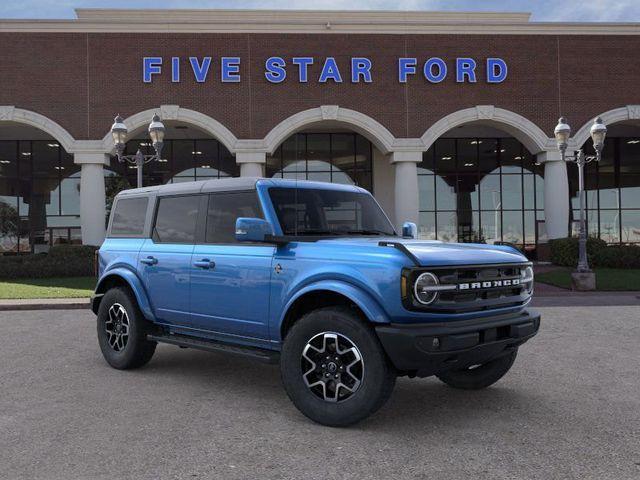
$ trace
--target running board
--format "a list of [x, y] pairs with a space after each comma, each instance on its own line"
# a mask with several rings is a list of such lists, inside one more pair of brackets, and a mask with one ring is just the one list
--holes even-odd
[[147, 339], [153, 341], [185, 347], [214, 352], [224, 352], [248, 357], [266, 363], [275, 364], [279, 362], [279, 352], [247, 346], [233, 345], [213, 340], [197, 338], [185, 335], [176, 334], [160, 335], [148, 334]]

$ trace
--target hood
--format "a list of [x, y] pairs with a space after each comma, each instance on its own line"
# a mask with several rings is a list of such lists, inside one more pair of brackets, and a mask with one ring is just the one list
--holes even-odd
[[[360, 245], [364, 247], [371, 247], [381, 242], [390, 242], [402, 244], [417, 260], [421, 266], [473, 265], [486, 264], [520, 263], [528, 261], [524, 255], [510, 246], [463, 243], [446, 243], [439, 241], [424, 241], [394, 237], [351, 237], [349, 238], [337, 238], [320, 241], [342, 244], [351, 247]], [[379, 247], [383, 249], [392, 247]]]
[[406, 247], [418, 260], [421, 266], [460, 265], [468, 265], [514, 263], [526, 262], [527, 258], [515, 249], [508, 246], [502, 246], [481, 244], [432, 242], [424, 241], [404, 240], [402, 242]]

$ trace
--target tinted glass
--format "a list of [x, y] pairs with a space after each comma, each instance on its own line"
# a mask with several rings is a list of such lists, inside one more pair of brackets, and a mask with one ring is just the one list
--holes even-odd
[[206, 229], [206, 243], [236, 243], [235, 226], [237, 218], [241, 217], [256, 218], [263, 218], [262, 213], [255, 190], [250, 192], [240, 192], [226, 193], [210, 195], [209, 199]]
[[111, 235], [141, 235], [143, 232], [147, 206], [148, 202], [148, 198], [144, 197], [137, 198], [119, 199], [114, 209], [111, 230]]
[[312, 189], [272, 188], [269, 193], [284, 235], [339, 235], [343, 234], [384, 235], [393, 235], [394, 231], [386, 217], [371, 195], [356, 192]]
[[196, 195], [160, 198], [158, 208], [153, 236], [155, 241], [163, 243], [194, 243], [200, 196]]
[[343, 184], [355, 184], [371, 191], [373, 186], [372, 173], [372, 145], [370, 141], [360, 135], [351, 133], [299, 133], [291, 136], [271, 155], [267, 156], [266, 169], [266, 177], [272, 177], [318, 181]]

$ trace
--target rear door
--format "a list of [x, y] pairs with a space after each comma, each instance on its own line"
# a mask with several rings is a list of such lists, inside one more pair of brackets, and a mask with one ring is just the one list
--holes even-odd
[[271, 267], [275, 246], [266, 244], [238, 243], [235, 238], [235, 222], [238, 217], [253, 217], [264, 218], [255, 190], [209, 194], [205, 224], [204, 242], [196, 245], [192, 256], [191, 279], [191, 306], [193, 327], [217, 333], [221, 336], [244, 337], [248, 339], [269, 340], [268, 326]]
[[180, 195], [158, 197], [151, 238], [145, 240], [138, 258], [139, 267], [154, 313], [160, 323], [188, 326], [190, 322], [190, 312], [189, 299], [191, 260], [195, 242], [198, 214], [200, 203], [207, 200], [205, 195]]

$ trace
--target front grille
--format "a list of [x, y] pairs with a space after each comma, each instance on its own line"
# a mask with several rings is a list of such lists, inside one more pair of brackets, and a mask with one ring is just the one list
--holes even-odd
[[531, 296], [523, 284], [510, 285], [513, 279], [520, 279], [522, 270], [531, 264], [507, 264], [507, 265], [463, 266], [424, 268], [409, 271], [407, 280], [409, 285], [413, 285], [419, 274], [429, 271], [438, 277], [440, 286], [450, 286], [451, 290], [439, 290], [438, 298], [431, 304], [426, 306], [422, 305], [416, 300], [410, 291], [407, 296], [413, 309], [443, 313], [458, 313], [489, 310], [499, 308], [523, 306]]

